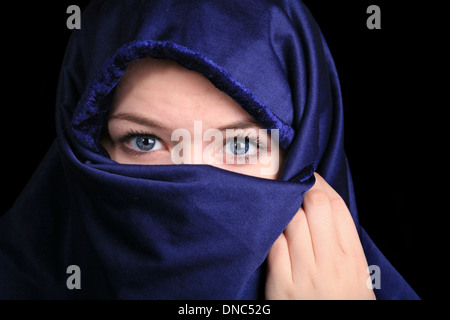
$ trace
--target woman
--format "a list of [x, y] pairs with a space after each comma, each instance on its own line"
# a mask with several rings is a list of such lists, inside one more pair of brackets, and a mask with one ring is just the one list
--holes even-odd
[[[52, 147], [14, 207], [0, 221], [0, 273], [1, 281], [0, 296], [18, 298], [218, 299], [251, 299], [264, 297], [278, 299], [373, 299], [416, 299], [415, 293], [382, 255], [359, 225], [350, 174], [343, 149], [342, 110], [338, 80], [331, 56], [316, 24], [304, 5], [296, 1], [92, 1], [82, 17], [82, 29], [73, 33], [61, 73], [57, 105], [57, 143]], [[68, 289], [66, 269], [77, 264], [83, 277], [81, 290]], [[369, 264], [381, 269], [381, 287], [373, 289], [367, 285]]]

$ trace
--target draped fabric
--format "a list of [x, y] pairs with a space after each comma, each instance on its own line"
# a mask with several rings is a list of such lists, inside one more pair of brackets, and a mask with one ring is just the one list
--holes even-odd
[[[73, 30], [60, 75], [56, 113], [57, 138], [15, 204], [0, 220], [0, 298], [25, 299], [256, 299], [264, 297], [264, 266], [269, 249], [301, 206], [303, 194], [314, 184], [315, 170], [343, 197], [350, 210], [358, 230], [369, 265], [379, 266], [381, 273], [381, 288], [374, 290], [378, 299], [418, 299], [415, 293], [376, 247], [359, 223], [351, 176], [343, 146], [343, 109], [338, 78], [332, 57], [319, 28], [308, 10], [300, 1], [276, 0], [207, 0], [126, 0], [93, 0], [82, 14], [82, 30]], [[99, 141], [114, 90], [129, 63], [145, 57], [172, 59], [185, 67], [199, 72], [236, 101], [266, 129], [279, 129], [280, 146], [287, 151], [279, 181], [248, 176], [205, 165], [141, 165], [119, 164], [110, 159]], [[81, 289], [68, 290], [66, 269], [71, 265], [78, 265], [81, 271]]]

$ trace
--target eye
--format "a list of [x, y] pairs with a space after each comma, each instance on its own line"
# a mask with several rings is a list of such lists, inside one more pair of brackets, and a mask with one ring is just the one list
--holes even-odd
[[147, 135], [137, 135], [129, 139], [129, 144], [133, 149], [146, 152], [161, 149], [163, 148], [163, 146], [159, 140], [155, 136]]
[[248, 137], [235, 137], [235, 138], [231, 140], [225, 145], [224, 149], [226, 153], [230, 153], [236, 156], [240, 156], [249, 154], [253, 154], [257, 149], [257, 144], [255, 141], [251, 141]]

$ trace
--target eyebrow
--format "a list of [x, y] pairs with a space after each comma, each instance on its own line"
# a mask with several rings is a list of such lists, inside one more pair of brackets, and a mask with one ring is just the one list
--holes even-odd
[[224, 131], [228, 129], [241, 129], [259, 127], [257, 128], [262, 128], [262, 126], [254, 119], [250, 117], [246, 119], [237, 121], [217, 128], [220, 131]]
[[163, 130], [167, 130], [167, 129], [161, 122], [136, 115], [127, 113], [118, 113], [120, 114], [115, 114], [108, 117], [108, 121], [116, 119], [129, 121], [137, 124], [149, 127]]
[[[124, 120], [132, 122], [141, 125], [157, 129], [164, 130], [169, 130], [164, 124], [158, 121], [146, 118], [138, 115], [126, 113], [120, 113], [109, 116], [108, 121], [113, 119]], [[263, 128], [254, 118], [250, 117], [240, 120], [222, 126], [216, 129], [220, 131], [224, 131], [228, 129], [241, 129], [258, 127], [259, 128]]]

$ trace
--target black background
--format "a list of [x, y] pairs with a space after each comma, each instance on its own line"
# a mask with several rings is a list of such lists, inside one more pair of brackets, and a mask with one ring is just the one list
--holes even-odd
[[[430, 40], [425, 19], [432, 19], [430, 7], [418, 7], [408, 1], [368, 1], [360, 0], [342, 1], [304, 0], [322, 30], [335, 60], [341, 82], [345, 113], [345, 146], [353, 176], [361, 223], [380, 249], [423, 299], [439, 298], [439, 293], [433, 289], [440, 277], [438, 261], [444, 261], [432, 254], [430, 219], [435, 213], [428, 208], [427, 190], [433, 187], [427, 181], [432, 172], [422, 161], [429, 147], [420, 134], [424, 129], [421, 110], [432, 107], [425, 104], [424, 88], [430, 80], [423, 55], [423, 48]], [[66, 28], [66, 8], [73, 3], [83, 9], [89, 1], [63, 1], [41, 2], [31, 1], [2, 4], [2, 40], [3, 44], [1, 132], [2, 140], [2, 189], [1, 214], [12, 205], [55, 138], [54, 115], [56, 91], [59, 71], [71, 31]], [[367, 6], [375, 4], [381, 8], [381, 30], [368, 30], [366, 26]]]

